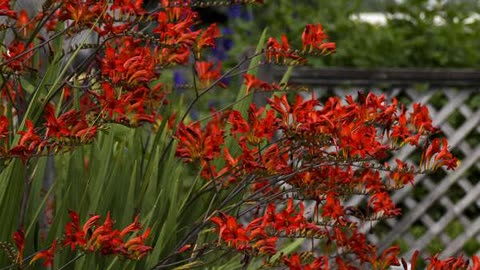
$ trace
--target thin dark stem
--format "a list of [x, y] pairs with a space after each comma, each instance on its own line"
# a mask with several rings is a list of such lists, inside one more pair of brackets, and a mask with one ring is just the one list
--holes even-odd
[[78, 255], [69, 261], [61, 267], [57, 269], [60, 270], [67, 269], [68, 266], [76, 261], [85, 255], [85, 253], [82, 253]]

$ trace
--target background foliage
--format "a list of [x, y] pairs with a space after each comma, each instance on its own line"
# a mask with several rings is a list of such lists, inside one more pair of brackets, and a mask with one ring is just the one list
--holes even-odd
[[[378, 68], [387, 67], [476, 68], [480, 67], [480, 41], [477, 34], [480, 30], [480, 19], [473, 20], [480, 10], [480, 1], [435, 1], [421, 0], [387, 1], [342, 0], [334, 1], [325, 0], [311, 1], [299, 1], [279, 0], [266, 2], [262, 8], [245, 7], [244, 14], [239, 12], [233, 13], [229, 10], [230, 18], [234, 15], [235, 19], [229, 21], [235, 33], [234, 38], [235, 49], [232, 54], [237, 55], [247, 44], [251, 44], [251, 37], [256, 37], [263, 27], [268, 26], [273, 36], [278, 36], [282, 33], [287, 33], [299, 43], [299, 34], [303, 26], [310, 22], [321, 21], [331, 39], [337, 43], [337, 54], [310, 62], [317, 66], [338, 66]], [[375, 25], [354, 19], [355, 15], [364, 12], [386, 12], [387, 20], [386, 25]]]

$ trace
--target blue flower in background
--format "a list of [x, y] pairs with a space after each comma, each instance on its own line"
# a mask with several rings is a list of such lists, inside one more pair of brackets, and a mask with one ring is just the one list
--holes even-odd
[[226, 38], [222, 40], [222, 44], [224, 49], [227, 51], [231, 50], [234, 44], [233, 40], [229, 38]]
[[228, 86], [231, 81], [231, 77], [225, 77], [221, 79], [221, 82]]
[[173, 81], [175, 90], [182, 94], [183, 90], [183, 86], [187, 84], [188, 82], [185, 76], [182, 71], [176, 70], [175, 70], [173, 74]]
[[247, 10], [246, 10], [242, 13], [241, 18], [246, 21], [251, 21], [253, 17], [251, 13]]
[[234, 33], [232, 29], [227, 27], [222, 27], [221, 30], [222, 34], [222, 38], [217, 39], [215, 48], [212, 49], [212, 53], [215, 59], [222, 61], [226, 59], [227, 57], [227, 52], [232, 49], [232, 48], [234, 44], [233, 40], [228, 36], [232, 35]]
[[193, 107], [189, 113], [190, 118], [191, 116], [191, 120], [195, 121], [199, 119], [199, 111], [196, 109], [194, 108]]
[[241, 17], [242, 13], [242, 10], [240, 5], [233, 5], [228, 7], [227, 15], [231, 18], [233, 19]]
[[234, 32], [231, 28], [227, 27], [222, 27], [221, 31], [223, 35], [230, 35], [234, 34]]
[[229, 36], [234, 34], [234, 32], [231, 28], [227, 27], [223, 27], [222, 30], [223, 38], [221, 39], [223, 48], [227, 51], [228, 51], [233, 47], [234, 43], [232, 39], [227, 36]]
[[215, 59], [222, 61], [226, 59], [227, 57], [227, 55], [224, 48], [223, 47], [222, 41], [218, 40], [216, 42], [216, 46], [213, 50], [212, 48], [212, 54]]
[[234, 19], [239, 18], [246, 21], [251, 21], [252, 19], [252, 15], [244, 6], [238, 5], [232, 5], [231, 7], [230, 5], [227, 11], [227, 16], [228, 14], [229, 18]]
[[213, 101], [209, 101], [207, 105], [208, 107], [208, 108], [212, 109], [213, 107], [213, 109], [218, 108], [219, 104], [219, 102], [214, 100]]

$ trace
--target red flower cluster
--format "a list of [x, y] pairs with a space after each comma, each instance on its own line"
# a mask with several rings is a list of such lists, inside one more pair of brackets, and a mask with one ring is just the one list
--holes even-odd
[[319, 237], [324, 233], [322, 229], [316, 225], [307, 221], [304, 216], [304, 208], [303, 203], [299, 203], [299, 211], [296, 210], [292, 199], [289, 199], [287, 207], [283, 210], [277, 213], [275, 204], [269, 204], [263, 216], [255, 219], [248, 224], [245, 228], [233, 217], [223, 213], [218, 217], [211, 218], [211, 221], [216, 224], [219, 234], [219, 239], [223, 240], [228, 246], [234, 248], [239, 251], [255, 254], [269, 255], [270, 256], [276, 254], [277, 237], [293, 237], [312, 236]]
[[[53, 95], [46, 100], [32, 100], [33, 96], [30, 92], [24, 92], [18, 79], [18, 74], [25, 78], [36, 77], [32, 72], [41, 69], [33, 58], [46, 48], [28, 43], [20, 35], [10, 43], [0, 57], [2, 70], [7, 74], [1, 89], [3, 99], [13, 105], [11, 114], [3, 110], [0, 119], [0, 153], [2, 158], [20, 158], [25, 162], [32, 157], [58, 151], [63, 148], [69, 150], [73, 145], [89, 143], [95, 139], [99, 130], [104, 129], [106, 123], [116, 123], [133, 127], [146, 123], [155, 124], [163, 119], [159, 108], [168, 102], [169, 87], [158, 82], [161, 69], [179, 64], [186, 64], [192, 51], [199, 57], [203, 49], [215, 46], [215, 40], [219, 35], [219, 27], [213, 23], [204, 30], [197, 26], [199, 16], [190, 6], [190, 1], [161, 1], [160, 8], [151, 12], [144, 10], [143, 0], [91, 1], [63, 1], [55, 0], [45, 4], [41, 13], [30, 19], [24, 10], [17, 12], [12, 10], [9, 1], [1, 1], [1, 16], [9, 17], [6, 26], [16, 32], [24, 32], [24, 37], [43, 27], [48, 30], [33, 37], [46, 46], [54, 54], [64, 53], [55, 49], [51, 40], [63, 33], [58, 30], [62, 21], [67, 29], [64, 34], [69, 36], [93, 29], [100, 37], [98, 44], [87, 44], [81, 45], [89, 48], [91, 64], [80, 67], [75, 72], [82, 73], [82, 79], [75, 77], [73, 85], [70, 77], [60, 78], [61, 86], [57, 89], [52, 89]], [[216, 68], [206, 62], [198, 61], [197, 66], [198, 77], [202, 85], [207, 87], [221, 76], [220, 71], [221, 65]], [[45, 121], [36, 115], [29, 114], [25, 115], [23, 109], [28, 106], [27, 102], [39, 102], [43, 107]], [[150, 34], [140, 30], [141, 23], [152, 20], [156, 22]], [[54, 94], [64, 92], [62, 102]], [[15, 123], [24, 123], [26, 130], [17, 131], [23, 127]], [[15, 134], [19, 134], [21, 138], [15, 139]]]
[[244, 83], [246, 86], [246, 94], [250, 93], [252, 89], [259, 89], [265, 91], [273, 90], [274, 89], [278, 89], [279, 87], [275, 85], [273, 85], [258, 79], [256, 76], [249, 74], [245, 74], [244, 76], [245, 80]]
[[[63, 247], [70, 247], [71, 251], [79, 249], [85, 252], [99, 252], [103, 255], [114, 255], [132, 260], [139, 260], [148, 254], [153, 248], [146, 245], [144, 241], [148, 238], [151, 228], [147, 228], [144, 233], [126, 240], [129, 235], [142, 229], [138, 215], [131, 224], [120, 230], [113, 228], [113, 222], [109, 212], [103, 224], [99, 225], [98, 222], [102, 217], [98, 215], [91, 216], [81, 227], [79, 215], [70, 209], [69, 214], [71, 221], [66, 224], [65, 229], [65, 233], [61, 242]], [[57, 251], [57, 240], [54, 240], [49, 248], [39, 252], [30, 260], [30, 265], [41, 259], [45, 267], [52, 266], [55, 255]], [[23, 265], [23, 254], [25, 246], [25, 238], [23, 230], [21, 229], [14, 233], [13, 237], [17, 248], [17, 255], [15, 259], [15, 263]]]
[[80, 226], [79, 217], [77, 213], [70, 210], [69, 213], [71, 221], [66, 225], [63, 245], [70, 247], [73, 252], [77, 247], [87, 252], [94, 252], [99, 251], [104, 255], [109, 255], [113, 254], [130, 259], [138, 260], [145, 256], [152, 248], [145, 245], [144, 241], [148, 238], [151, 228], [147, 228], [144, 233], [128, 240], [124, 240], [129, 234], [138, 231], [142, 228], [137, 215], [132, 223], [121, 230], [113, 229], [113, 223], [109, 212], [102, 226], [97, 224], [101, 217], [98, 215], [93, 216], [87, 220], [83, 226]]
[[[455, 169], [457, 162], [444, 138], [430, 139], [437, 130], [432, 124], [427, 107], [415, 103], [410, 114], [394, 100], [390, 103], [383, 96], [359, 94], [356, 99], [349, 95], [345, 101], [332, 97], [323, 104], [314, 98], [305, 101], [300, 95], [291, 100], [285, 95], [277, 95], [268, 100], [269, 109], [249, 106], [247, 114], [235, 110], [216, 112], [208, 123], [180, 123], [175, 132], [178, 141], [176, 153], [183, 161], [201, 165], [201, 176], [212, 183], [220, 198], [223, 191], [244, 189], [237, 193], [240, 207], [242, 202], [257, 203], [255, 218], [245, 226], [235, 218], [223, 212], [210, 220], [216, 225], [220, 244], [248, 255], [259, 255], [267, 258], [265, 265], [283, 265], [293, 269], [326, 269], [335, 264], [337, 269], [358, 269], [367, 265], [379, 270], [403, 262], [398, 259], [399, 248], [392, 247], [378, 256], [376, 247], [366, 241], [365, 235], [358, 231], [358, 222], [401, 214], [388, 192], [413, 182], [415, 174], [443, 167]], [[205, 91], [222, 84], [221, 63], [212, 63], [201, 59], [203, 49], [215, 47], [215, 40], [221, 33], [215, 23], [202, 30], [199, 26], [199, 15], [191, 8], [193, 1], [161, 0], [158, 10], [146, 11], [141, 0], [92, 1], [55, 0], [46, 2], [40, 14], [30, 19], [25, 11], [14, 12], [9, 1], [0, 1], [0, 16], [7, 16], [5, 27], [14, 32], [15, 38], [0, 57], [0, 67], [5, 73], [1, 90], [3, 100], [9, 107], [1, 106], [0, 125], [0, 154], [2, 158], [20, 158], [25, 162], [32, 157], [91, 142], [108, 122], [136, 127], [144, 123], [154, 124], [163, 119], [161, 107], [168, 103], [169, 87], [159, 81], [163, 69], [188, 62], [191, 55], [195, 56], [195, 74]], [[99, 215], [93, 216], [82, 225], [77, 213], [70, 211], [70, 222], [66, 225], [64, 238], [34, 256], [31, 261], [43, 260], [45, 266], [51, 266], [58, 245], [87, 253], [94, 252], [136, 260], [145, 256], [152, 249], [144, 243], [151, 230], [127, 240], [128, 235], [141, 229], [138, 218], [122, 230], [114, 229], [110, 214], [101, 225]], [[35, 82], [41, 68], [34, 59], [41, 51], [50, 51], [54, 65], [58, 62], [57, 56], [65, 52], [52, 41], [60, 34], [67, 37], [92, 29], [100, 36], [96, 44], [84, 44], [79, 48], [68, 48], [75, 54], [85, 47], [91, 49], [90, 63], [86, 60], [73, 74], [56, 79], [46, 95], [38, 94], [45, 89], [27, 89], [29, 79]], [[293, 49], [285, 35], [279, 40], [270, 37], [263, 52], [268, 62], [289, 65], [305, 64], [309, 55], [325, 55], [335, 51], [335, 44], [329, 41], [321, 25], [307, 25], [302, 35], [302, 50]], [[268, 260], [276, 254], [280, 237], [300, 238], [314, 238], [324, 244], [323, 250], [312, 248], [312, 252], [278, 256], [276, 263]], [[397, 159], [392, 167], [385, 159], [405, 144], [415, 146], [422, 152], [420, 164], [407, 164]], [[435, 256], [430, 259], [430, 269], [468, 268], [462, 257], [442, 260]], [[247, 73], [244, 83], [248, 94], [253, 90], [279, 90], [279, 85], [267, 83]], [[20, 230], [13, 235], [17, 250], [14, 261], [21, 266], [25, 247], [24, 232]], [[367, 196], [367, 210], [343, 204], [352, 194]], [[312, 221], [305, 216], [303, 200], [315, 204]], [[152, 23], [151, 32], [142, 31], [144, 22]], [[201, 5], [225, 4], [220, 1], [206, 2]], [[231, 3], [263, 2], [252, 0], [240, 0]], [[474, 270], [479, 268], [478, 258], [474, 257]], [[277, 210], [282, 204], [287, 206], [282, 211]], [[169, 127], [173, 119], [167, 116]], [[296, 207], [293, 198], [300, 201]]]
[[328, 39], [328, 37], [323, 28], [320, 24], [314, 25], [309, 23], [305, 28], [302, 34], [302, 44], [303, 42], [302, 51], [306, 51], [308, 47], [308, 52], [312, 52], [314, 49], [320, 51], [322, 54], [335, 52], [336, 46], [335, 42], [323, 42]]
[[301, 65], [306, 63], [308, 59], [304, 56], [311, 55], [326, 55], [335, 52], [336, 48], [336, 44], [333, 42], [328, 42], [328, 37], [320, 24], [315, 25], [307, 24], [302, 34], [302, 51], [291, 48], [286, 35], [282, 35], [281, 42], [272, 37], [268, 39], [266, 49], [266, 57], [268, 62], [273, 62], [278, 64], [293, 65]]
[[[226, 186], [247, 181], [251, 184], [252, 192], [247, 198], [254, 201], [267, 196], [269, 203], [263, 210], [263, 217], [253, 220], [245, 227], [234, 218], [225, 214], [211, 220], [217, 225], [220, 239], [241, 252], [257, 252], [258, 235], [263, 235], [261, 239], [271, 244], [277, 243], [265, 237], [296, 237], [307, 234], [326, 239], [325, 245], [327, 249], [320, 252], [321, 256], [301, 261], [299, 256], [283, 257], [280, 263], [288, 266], [292, 269], [322, 269], [315, 265], [323, 265], [324, 256], [335, 256], [335, 264], [341, 269], [355, 269], [359, 265], [376, 265], [378, 270], [399, 262], [397, 249], [390, 249], [378, 258], [375, 246], [367, 242], [365, 235], [357, 231], [358, 222], [396, 216], [402, 214], [390, 197], [389, 191], [414, 183], [414, 175], [425, 170], [445, 166], [449, 169], [455, 168], [456, 160], [450, 152], [444, 139], [428, 140], [436, 130], [431, 124], [430, 118], [426, 118], [421, 105], [415, 105], [417, 109], [408, 117], [403, 108], [399, 109], [395, 99], [390, 105], [383, 96], [359, 94], [355, 101], [350, 95], [344, 103], [337, 98], [330, 98], [324, 105], [315, 99], [305, 100], [299, 96], [291, 103], [286, 96], [275, 96], [269, 100], [270, 109], [257, 108], [251, 105], [246, 119], [240, 112], [232, 110], [219, 117], [219, 113], [202, 129], [199, 123], [190, 124], [189, 129], [182, 125], [176, 133], [179, 140], [177, 154], [186, 161], [201, 160], [219, 164], [216, 160], [225, 159], [224, 167], [207, 166], [210, 173], [201, 174], [208, 180], [222, 181]], [[413, 166], [397, 159], [394, 166], [384, 162], [384, 158], [408, 142], [422, 151], [422, 160], [434, 159], [434, 164]], [[292, 199], [288, 200], [286, 209], [278, 214], [274, 209], [285, 200], [283, 194], [288, 193], [302, 200], [311, 200], [316, 206], [313, 215], [315, 222], [307, 222], [303, 214], [303, 204], [299, 203], [301, 211], [295, 212]], [[369, 197], [367, 210], [351, 206], [346, 206], [342, 203], [353, 193]], [[238, 144], [238, 149], [222, 143], [226, 134]], [[352, 263], [347, 258], [352, 254], [357, 259]], [[218, 140], [209, 139], [213, 134], [218, 134]], [[223, 147], [224, 155], [220, 155]], [[276, 250], [269, 246], [268, 250]]]

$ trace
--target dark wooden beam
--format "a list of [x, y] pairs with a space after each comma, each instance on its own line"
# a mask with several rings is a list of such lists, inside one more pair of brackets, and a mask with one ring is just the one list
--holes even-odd
[[[293, 72], [289, 82], [295, 84], [313, 86], [378, 86], [376, 87], [408, 86], [416, 84], [426, 83], [431, 86], [456, 87], [473, 87], [480, 86], [480, 70], [466, 69], [428, 69], [406, 68], [358, 69], [360, 68], [336, 68], [338, 67], [326, 68], [296, 67]], [[273, 78], [279, 81], [286, 69], [282, 67], [278, 67], [273, 70]]]

